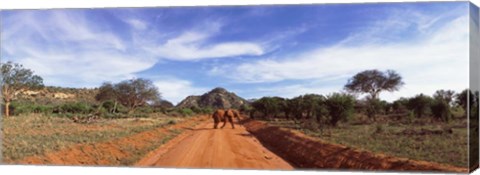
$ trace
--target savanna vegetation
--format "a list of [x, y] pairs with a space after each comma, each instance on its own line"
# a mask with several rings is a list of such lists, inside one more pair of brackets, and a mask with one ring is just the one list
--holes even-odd
[[[243, 114], [252, 118], [266, 121], [274, 125], [299, 130], [309, 135], [328, 141], [380, 153], [409, 158], [450, 164], [463, 167], [468, 166], [468, 128], [467, 115], [470, 114], [470, 119], [478, 121], [478, 92], [472, 92], [467, 89], [461, 92], [440, 89], [433, 94], [420, 94], [409, 97], [403, 97], [390, 102], [380, 99], [381, 92], [394, 92], [402, 88], [405, 83], [397, 72], [390, 70], [384, 72], [377, 70], [368, 70], [358, 73], [348, 80], [342, 92], [323, 94], [310, 93], [291, 98], [275, 97], [264, 97], [242, 105], [238, 108]], [[162, 98], [160, 93], [149, 79], [135, 78], [114, 83], [105, 81], [99, 88], [81, 89], [44, 86], [43, 79], [32, 71], [18, 64], [8, 62], [1, 64], [2, 78], [2, 112], [5, 116], [2, 121], [4, 160], [13, 162], [29, 156], [62, 149], [76, 144], [100, 142], [130, 135], [155, 128], [167, 126], [182, 121], [187, 117], [202, 114], [211, 114], [216, 108], [194, 106], [186, 108], [177, 107]], [[478, 126], [473, 126], [472, 130], [478, 132]], [[68, 99], [63, 97], [72, 94]]]
[[[56, 151], [79, 144], [87, 144], [103, 142], [133, 135], [142, 132], [175, 124], [192, 116], [211, 113], [212, 108], [176, 108], [172, 103], [162, 99], [161, 94], [149, 79], [136, 78], [115, 83], [106, 82], [97, 88], [69, 88], [44, 86], [42, 78], [29, 69], [15, 63], [8, 62], [0, 64], [3, 77], [2, 82], [2, 125], [2, 150], [3, 160], [7, 162], [16, 162], [32, 155], [41, 155], [48, 152]], [[164, 138], [172, 138], [178, 131], [168, 133]], [[160, 139], [158, 145], [166, 140]], [[159, 147], [155, 145], [151, 148]]]
[[[451, 90], [439, 90], [430, 96], [425, 94], [419, 94], [412, 97], [405, 97], [389, 102], [380, 99], [379, 94], [384, 91], [393, 92], [398, 90], [405, 84], [399, 74], [392, 70], [383, 72], [376, 70], [368, 70], [359, 73], [349, 79], [344, 88], [345, 92], [324, 95], [320, 94], [307, 94], [291, 98], [271, 97], [264, 97], [254, 101], [251, 105], [240, 108], [244, 113], [248, 113], [253, 118], [264, 120], [274, 125], [300, 130], [309, 135], [328, 141], [375, 152], [404, 157], [450, 164], [463, 167], [468, 165], [467, 97], [473, 97], [468, 89], [461, 92], [455, 92]], [[478, 117], [478, 109], [472, 108], [473, 115]], [[358, 97], [365, 93], [362, 99]], [[470, 102], [476, 102], [472, 98]]]

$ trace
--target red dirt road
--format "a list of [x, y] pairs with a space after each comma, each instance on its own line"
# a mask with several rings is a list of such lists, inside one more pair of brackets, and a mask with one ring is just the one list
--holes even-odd
[[136, 166], [176, 167], [189, 168], [220, 168], [243, 169], [264, 169], [277, 170], [294, 169], [291, 165], [279, 157], [262, 146], [256, 138], [247, 132], [243, 126], [236, 124], [236, 128], [232, 129], [228, 124], [222, 129], [213, 129], [213, 122], [208, 120], [207, 122], [203, 123], [172, 140], [158, 149], [152, 152], [145, 158], [139, 161]]

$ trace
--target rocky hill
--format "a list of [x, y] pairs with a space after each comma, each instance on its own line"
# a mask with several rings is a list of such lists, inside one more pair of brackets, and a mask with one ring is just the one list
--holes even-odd
[[196, 107], [203, 108], [207, 107], [216, 108], [240, 108], [241, 105], [248, 103], [246, 100], [238, 96], [234, 93], [232, 92], [228, 92], [226, 89], [218, 87], [200, 96], [189, 96], [179, 103], [176, 107], [181, 108], [187, 108]]

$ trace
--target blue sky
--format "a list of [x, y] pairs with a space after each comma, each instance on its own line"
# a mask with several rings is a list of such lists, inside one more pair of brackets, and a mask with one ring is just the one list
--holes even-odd
[[22, 64], [44, 78], [45, 85], [73, 87], [97, 87], [104, 81], [116, 82], [135, 77], [147, 78], [153, 81], [165, 99], [177, 103], [189, 95], [200, 95], [215, 87], [221, 86], [247, 99], [268, 96], [292, 97], [307, 93], [327, 94], [341, 91], [348, 79], [358, 72], [369, 69], [393, 69], [402, 75], [406, 84], [401, 90], [393, 93], [383, 92], [381, 98], [389, 101], [404, 96], [412, 96], [419, 93], [433, 94], [434, 90], [443, 89], [461, 90], [468, 87], [468, 54], [469, 20], [469, 2], [434, 3], [423, 3], [344, 4], [334, 5], [255, 6], [219, 7], [133, 8], [33, 10], [10, 10], [1, 12], [1, 54], [3, 61], [10, 60]]

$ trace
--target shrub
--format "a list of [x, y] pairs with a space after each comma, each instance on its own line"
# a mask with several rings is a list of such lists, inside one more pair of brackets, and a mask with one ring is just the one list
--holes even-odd
[[8, 112], [12, 115], [18, 115], [26, 113], [41, 113], [48, 114], [52, 113], [53, 109], [53, 107], [49, 105], [39, 105], [29, 101], [16, 101], [9, 105], [10, 112]]
[[186, 116], [190, 116], [194, 114], [194, 112], [189, 108], [182, 108], [184, 109], [180, 109], [180, 111], [179, 111], [181, 115]]
[[135, 110], [135, 113], [144, 113], [146, 114], [155, 112], [153, 111], [155, 110], [151, 107], [147, 106], [142, 106], [144, 107], [140, 107]]
[[66, 103], [60, 106], [59, 108], [59, 112], [62, 113], [76, 113], [87, 114], [93, 112], [93, 108], [88, 104], [83, 102], [78, 102], [74, 103]]
[[430, 109], [430, 106], [432, 102], [432, 98], [424, 95], [422, 94], [420, 94], [408, 100], [408, 108], [413, 111], [416, 116], [416, 117], [420, 118], [425, 115], [427, 115]]
[[384, 104], [378, 99], [376, 99], [368, 98], [367, 101], [366, 113], [368, 117], [374, 121], [376, 121], [376, 115], [380, 113], [381, 113], [384, 108]]
[[399, 114], [408, 113], [409, 111], [407, 107], [408, 105], [409, 99], [403, 98], [401, 98], [393, 102], [392, 107], [394, 113]]
[[170, 125], [176, 124], [176, 121], [174, 120], [169, 120], [167, 124]]
[[375, 128], [374, 134], [381, 134], [385, 132], [385, 130], [383, 126], [384, 125], [379, 124], [377, 125], [376, 126], [376, 130]]
[[312, 118], [313, 119], [306, 120], [303, 122], [302, 127], [303, 128], [309, 130], [313, 132], [318, 132], [320, 128], [318, 127], [320, 127], [319, 123]]
[[431, 106], [431, 110], [435, 118], [439, 119], [443, 121], [448, 122], [451, 118], [451, 112], [449, 104], [445, 101], [440, 99], [438, 99], [434, 101]]
[[204, 114], [212, 114], [214, 111], [214, 109], [210, 107], [206, 107], [208, 108], [204, 108], [203, 111]]
[[101, 106], [105, 109], [110, 112], [115, 112], [114, 109], [116, 106], [115, 107], [115, 102], [111, 101], [112, 100], [108, 100], [104, 102], [103, 102]]
[[339, 120], [340, 121], [345, 121], [349, 119], [353, 115], [355, 102], [354, 97], [350, 95], [346, 94], [339, 93], [335, 93], [327, 97], [326, 104], [329, 112], [330, 118], [330, 124], [334, 126], [336, 126]]

